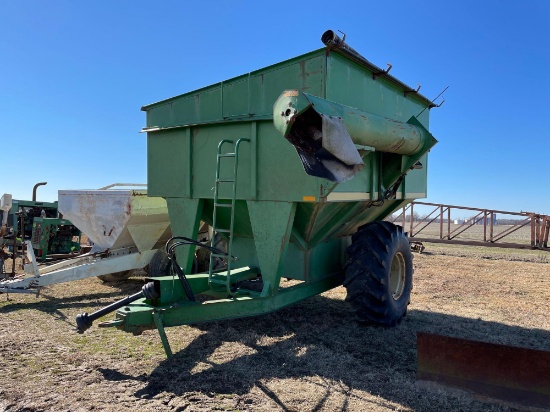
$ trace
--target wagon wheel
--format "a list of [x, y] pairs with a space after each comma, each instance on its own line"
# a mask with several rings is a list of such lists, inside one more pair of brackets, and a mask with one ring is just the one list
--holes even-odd
[[[195, 254], [197, 259], [198, 268], [198, 272], [207, 272], [209, 271], [211, 251], [205, 248], [198, 248]], [[214, 239], [214, 247], [222, 251], [223, 252], [227, 253], [227, 242], [221, 235], [216, 233]], [[217, 257], [213, 259], [213, 270], [219, 270], [227, 268], [227, 260], [223, 258]]]
[[157, 250], [151, 259], [148, 266], [148, 277], [159, 277], [169, 275], [170, 271], [170, 260], [166, 251], [162, 248]]
[[[161, 248], [156, 251], [148, 265], [147, 272], [147, 277], [158, 277], [170, 275], [170, 268], [171, 262], [165, 249]], [[197, 273], [197, 259], [195, 256], [193, 263], [191, 273]]]
[[127, 271], [122, 271], [109, 274], [101, 275], [97, 276], [101, 281], [106, 282], [120, 282], [125, 280], [129, 278], [131, 275], [133, 271], [131, 270], [125, 270]]
[[346, 301], [350, 302], [359, 319], [368, 323], [381, 326], [396, 326], [406, 314], [412, 287], [412, 277], [413, 273], [412, 256], [408, 239], [401, 226], [397, 226], [388, 222], [380, 221], [361, 226], [352, 237], [352, 245], [347, 248], [348, 259], [344, 268], [345, 272], [345, 278], [344, 285], [347, 290]]

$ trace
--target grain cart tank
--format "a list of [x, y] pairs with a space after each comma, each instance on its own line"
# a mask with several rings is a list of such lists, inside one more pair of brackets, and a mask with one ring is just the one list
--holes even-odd
[[[177, 247], [177, 263], [173, 275], [154, 279], [143, 291], [98, 313], [78, 315], [78, 330], [83, 333], [97, 317], [117, 308], [116, 319], [102, 324], [135, 333], [157, 326], [168, 356], [170, 352], [163, 327], [262, 314], [278, 309], [342, 284], [348, 289], [348, 299], [360, 318], [372, 324], [394, 326], [405, 316], [412, 285], [412, 261], [408, 239], [402, 228], [381, 220], [413, 199], [426, 196], [427, 170], [427, 152], [437, 142], [428, 131], [429, 109], [433, 103], [383, 70], [370, 63], [330, 31], [322, 36], [327, 47], [226, 81], [143, 107], [147, 115], [148, 179], [149, 195], [166, 198], [173, 235], [180, 236], [166, 246], [171, 255]], [[178, 246], [196, 238], [201, 218], [227, 241], [227, 269], [189, 275], [195, 246]], [[211, 260], [226, 255], [221, 250], [213, 250]]]

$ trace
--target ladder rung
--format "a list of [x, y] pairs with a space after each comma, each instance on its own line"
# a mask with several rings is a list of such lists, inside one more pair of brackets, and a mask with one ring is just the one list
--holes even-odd
[[[222, 234], [228, 239], [229, 253], [213, 253], [210, 254], [210, 262], [208, 275], [210, 284], [222, 285], [226, 288], [228, 293], [232, 293], [230, 290], [230, 277], [231, 259], [231, 249], [232, 239], [234, 235], [233, 226], [235, 216], [235, 209], [238, 161], [238, 151], [240, 140], [234, 145], [234, 152], [221, 153], [221, 147], [224, 142], [230, 142], [225, 140], [218, 145], [218, 149], [216, 161], [216, 177], [214, 190], [213, 217], [213, 222], [217, 221], [218, 208], [228, 208], [230, 211], [231, 223], [228, 229], [217, 229], [215, 222], [213, 225], [214, 232]], [[220, 178], [220, 170], [222, 162], [220, 158], [234, 158], [233, 162], [229, 161], [229, 163], [234, 163], [233, 174], [224, 174], [224, 178]], [[227, 262], [227, 269], [225, 277], [213, 273], [214, 260], [222, 258]], [[233, 188], [233, 193], [229, 200], [224, 196], [221, 200], [218, 196], [221, 184], [229, 183]], [[232, 203], [226, 203], [228, 200]], [[248, 138], [244, 140], [250, 141]], [[221, 288], [217, 287], [213, 290]]]
[[225, 280], [213, 278], [211, 278], [210, 281], [211, 283], [225, 285], [227, 284], [227, 281]]
[[223, 258], [227, 258], [229, 257], [225, 254], [210, 253], [212, 254], [210, 256], [215, 258], [216, 257]]

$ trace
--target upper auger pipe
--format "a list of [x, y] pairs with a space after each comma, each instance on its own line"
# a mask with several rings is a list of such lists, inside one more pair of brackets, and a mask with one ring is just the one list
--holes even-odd
[[[282, 93], [274, 105], [274, 124], [278, 131], [293, 144], [301, 144], [306, 146], [321, 139], [331, 139], [334, 133], [347, 133], [354, 144], [369, 146], [378, 151], [407, 155], [412, 155], [421, 151], [425, 143], [433, 139], [430, 133], [415, 125], [380, 116], [304, 93], [298, 90], [289, 90]], [[329, 127], [328, 123], [342, 123], [345, 128]]]
[[329, 48], [337, 48], [344, 51], [358, 59], [363, 61], [368, 62], [361, 54], [351, 47], [332, 30], [327, 30], [322, 34], [321, 41]]
[[311, 175], [337, 182], [349, 180], [365, 167], [357, 145], [363, 150], [377, 151], [417, 157], [419, 158], [438, 142], [413, 116], [406, 123], [367, 112], [307, 94], [299, 90], [288, 90], [283, 92], [274, 105], [273, 121], [276, 128], [283, 136], [295, 146], [306, 172]]

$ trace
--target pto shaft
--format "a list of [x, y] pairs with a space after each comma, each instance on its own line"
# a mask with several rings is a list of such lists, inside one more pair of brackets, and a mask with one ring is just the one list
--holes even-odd
[[154, 282], [149, 282], [143, 286], [141, 291], [136, 293], [121, 300], [105, 307], [91, 314], [85, 313], [77, 315], [76, 320], [78, 333], [83, 333], [92, 326], [93, 321], [101, 317], [133, 302], [143, 297], [150, 300], [158, 298], [159, 295], [154, 286]]

